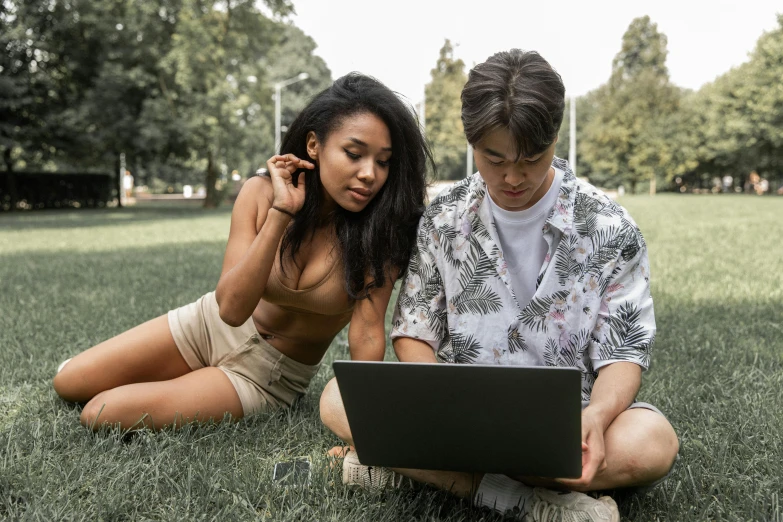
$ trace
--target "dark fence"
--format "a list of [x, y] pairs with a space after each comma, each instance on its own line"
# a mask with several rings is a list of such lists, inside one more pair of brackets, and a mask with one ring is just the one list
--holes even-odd
[[0, 172], [0, 211], [20, 209], [87, 208], [104, 207], [117, 196], [117, 188], [116, 177], [105, 174], [18, 172]]

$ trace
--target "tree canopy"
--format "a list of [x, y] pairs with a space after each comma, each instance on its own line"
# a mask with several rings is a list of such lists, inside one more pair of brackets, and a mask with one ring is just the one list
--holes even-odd
[[432, 147], [433, 156], [438, 172], [438, 176], [443, 179], [458, 179], [465, 176], [466, 166], [466, 149], [467, 145], [461, 119], [461, 91], [467, 81], [464, 62], [460, 59], [454, 59], [452, 43], [447, 39], [441, 49], [436, 65], [431, 71], [431, 80], [425, 87], [425, 119], [426, 135]]
[[249, 0], [163, 0], [154, 3], [131, 0], [5, 0], [0, 10], [0, 91], [0, 146], [6, 171], [30, 169], [107, 171], [115, 168], [120, 152], [124, 152], [135, 175], [144, 181], [156, 177], [195, 184], [201, 178], [207, 189], [207, 206], [216, 205], [218, 179], [228, 171], [253, 172], [273, 151], [273, 83], [289, 74], [308, 73], [310, 79], [286, 89], [283, 99], [283, 121], [289, 121], [311, 95], [331, 83], [331, 73], [322, 60], [314, 54], [315, 42], [284, 19], [294, 8], [288, 0], [266, 0], [260, 4]]
[[635, 18], [624, 35], [620, 51], [614, 59], [612, 74], [607, 83], [577, 101], [579, 173], [588, 175], [596, 184], [613, 188], [623, 184], [633, 192], [640, 183], [672, 189], [709, 185], [714, 178], [731, 176], [741, 188], [752, 171], [779, 184], [783, 183], [783, 83], [783, 18], [781, 14], [776, 29], [762, 35], [747, 62], [727, 72], [694, 93], [671, 85], [666, 67], [666, 38], [648, 17]]

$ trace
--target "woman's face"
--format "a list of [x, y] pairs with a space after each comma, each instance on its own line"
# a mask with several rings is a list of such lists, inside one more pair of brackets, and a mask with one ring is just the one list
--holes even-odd
[[319, 142], [314, 132], [308, 134], [307, 149], [309, 155], [318, 165], [327, 209], [336, 205], [353, 212], [360, 212], [377, 195], [387, 180], [392, 149], [390, 133], [385, 123], [372, 113], [360, 113], [348, 117], [327, 136], [324, 143]]
[[510, 132], [505, 129], [497, 129], [485, 136], [475, 145], [474, 154], [476, 165], [486, 184], [493, 201], [500, 207], [510, 211], [525, 210], [533, 206], [544, 196], [551, 185], [555, 173], [551, 168], [557, 138], [544, 152], [527, 158], [523, 157], [515, 162], [516, 155], [515, 142]]

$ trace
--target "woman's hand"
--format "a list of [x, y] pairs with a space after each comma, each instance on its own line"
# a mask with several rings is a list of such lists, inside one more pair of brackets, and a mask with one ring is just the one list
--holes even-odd
[[293, 177], [297, 170], [304, 169], [314, 169], [315, 165], [308, 161], [300, 159], [292, 154], [272, 156], [267, 162], [268, 170], [273, 184], [273, 207], [293, 215], [301, 209], [304, 203], [305, 193], [305, 177], [302, 171], [298, 176], [297, 185], [294, 187]]

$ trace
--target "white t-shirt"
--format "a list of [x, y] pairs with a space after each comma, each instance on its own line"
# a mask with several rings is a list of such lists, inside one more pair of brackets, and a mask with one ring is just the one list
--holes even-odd
[[550, 187], [544, 196], [533, 206], [525, 210], [509, 211], [501, 208], [489, 197], [491, 211], [494, 219], [500, 246], [510, 274], [513, 290], [520, 309], [526, 307], [536, 292], [536, 282], [549, 248], [542, 230], [558, 197], [561, 183], [564, 174], [562, 170], [553, 167], [556, 173]]

